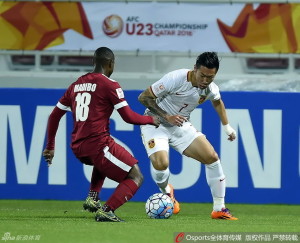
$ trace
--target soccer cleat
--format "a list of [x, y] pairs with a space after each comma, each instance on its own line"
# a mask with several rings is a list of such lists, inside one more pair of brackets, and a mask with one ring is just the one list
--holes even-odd
[[89, 195], [86, 199], [86, 200], [83, 205], [84, 210], [86, 210], [90, 212], [95, 212], [102, 207], [101, 206], [100, 200], [96, 201], [91, 197]]
[[217, 219], [232, 220], [238, 220], [238, 218], [234, 217], [233, 217], [228, 208], [224, 208], [220, 211], [212, 211], [211, 216], [212, 219]]
[[169, 194], [168, 192], [168, 194], [172, 200], [173, 202], [174, 209], [173, 210], [173, 214], [178, 214], [180, 211], [180, 205], [176, 199], [175, 198], [174, 193], [174, 189], [172, 185], [170, 184], [168, 184], [171, 190]]
[[103, 211], [103, 209], [101, 208], [99, 209], [98, 209], [95, 216], [95, 220], [98, 222], [125, 222], [125, 221], [116, 216], [112, 210], [111, 210], [107, 212]]

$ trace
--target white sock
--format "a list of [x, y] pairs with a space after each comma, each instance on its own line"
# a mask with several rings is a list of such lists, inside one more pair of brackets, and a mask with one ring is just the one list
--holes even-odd
[[213, 210], [216, 211], [221, 211], [223, 207], [224, 209], [225, 207], [224, 196], [223, 198], [213, 197], [213, 203], [214, 201], [213, 206]]
[[221, 165], [220, 160], [217, 161], [211, 164], [208, 164], [205, 166], [206, 170], [206, 176], [207, 182], [210, 187], [213, 199], [213, 210], [216, 211], [221, 211], [222, 208], [225, 208], [225, 202], [224, 202], [226, 186], [225, 180], [225, 176]]
[[152, 165], [151, 167], [151, 173], [154, 180], [159, 187], [160, 191], [163, 193], [170, 193], [170, 187], [168, 185], [168, 181], [170, 173], [169, 168], [168, 168], [165, 170], [156, 170]]
[[167, 184], [167, 185], [164, 189], [164, 190], [161, 188], [159, 188], [162, 193], [167, 193], [168, 195], [171, 191], [171, 187], [170, 189], [169, 184]]

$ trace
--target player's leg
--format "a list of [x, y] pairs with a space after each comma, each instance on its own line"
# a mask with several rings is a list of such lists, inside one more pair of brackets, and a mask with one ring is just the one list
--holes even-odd
[[170, 174], [169, 167], [169, 156], [167, 151], [163, 150], [154, 153], [149, 156], [152, 165], [151, 168], [151, 173], [154, 180], [160, 189], [161, 193], [170, 193], [170, 191], [168, 187], [168, 182]]
[[175, 198], [173, 185], [169, 184], [170, 171], [169, 170], [169, 156], [167, 151], [163, 150], [154, 153], [150, 155], [151, 165], [152, 163], [151, 169], [151, 173], [154, 180], [158, 186], [161, 192], [169, 195], [171, 198], [173, 202], [174, 206], [173, 212], [174, 214], [178, 214], [180, 210], [180, 205], [176, 199]]
[[148, 157], [151, 161], [152, 166], [151, 167], [151, 173], [154, 180], [160, 189], [164, 193], [169, 193], [170, 191], [168, 185], [168, 181], [170, 173], [169, 170], [169, 154], [168, 156], [169, 149], [168, 138], [169, 134], [168, 130], [163, 126], [161, 125], [157, 128], [153, 126], [147, 125], [143, 125], [141, 128], [143, 143], [147, 152]]
[[[119, 182], [119, 184], [111, 196], [103, 206], [104, 210], [109, 211], [111, 210], [114, 211], [131, 199], [140, 187], [143, 181], [143, 177], [138, 165], [139, 164], [135, 164], [131, 169], [126, 177]], [[107, 178], [111, 178], [110, 174]]]
[[109, 147], [106, 147], [103, 152], [104, 156], [103, 163], [100, 165], [94, 165], [107, 177], [119, 183], [113, 193], [103, 206], [96, 213], [95, 217], [96, 221], [104, 221], [119, 222], [123, 221], [114, 214], [114, 211], [132, 198], [142, 184], [143, 178], [142, 174], [137, 164], [137, 160], [126, 150], [121, 146], [113, 142], [109, 144]]
[[112, 195], [110, 197], [102, 207], [102, 208], [97, 211], [95, 217], [96, 221], [103, 221], [120, 222], [125, 221], [116, 216], [114, 212], [117, 209], [132, 198], [137, 191], [141, 185], [143, 180], [143, 177], [137, 164], [135, 164], [130, 171], [125, 179], [119, 183]]
[[218, 156], [213, 147], [203, 134], [195, 138], [191, 144], [184, 150], [183, 154], [205, 164], [207, 182], [210, 187], [213, 199], [213, 211], [211, 215], [213, 219], [224, 219], [235, 220], [238, 218], [233, 217], [225, 206], [225, 193], [226, 189], [225, 178], [220, 160]]
[[151, 173], [154, 180], [158, 186], [161, 192], [166, 194], [169, 195], [173, 202], [174, 207], [173, 212], [173, 214], [178, 214], [180, 211], [180, 205], [178, 201], [176, 199], [174, 193], [174, 189], [172, 185], [169, 182], [170, 173], [169, 168], [169, 156], [167, 151], [161, 150], [163, 151], [158, 151], [150, 155], [151, 165], [152, 163], [151, 169]]
[[225, 178], [219, 158], [213, 147], [206, 138], [205, 136], [196, 137], [189, 147], [184, 151], [184, 155], [185, 155], [205, 164], [207, 182], [210, 187], [214, 202], [214, 207], [213, 205], [214, 210], [220, 211], [221, 209], [225, 207], [224, 203], [225, 191]]
[[88, 211], [92, 212], [96, 212], [100, 207], [101, 209], [101, 204], [99, 196], [100, 191], [102, 188], [104, 181], [105, 177], [94, 167], [92, 173], [91, 179], [90, 188], [88, 195], [83, 205], [83, 208]]
[[169, 140], [170, 132], [167, 128], [162, 125], [157, 128], [149, 125], [144, 125], [146, 126], [141, 126], [141, 131], [144, 145], [147, 152], [148, 156], [151, 161], [151, 173], [153, 178], [155, 182], [158, 186], [161, 192], [168, 194], [172, 199], [174, 204], [174, 208], [173, 213], [176, 214], [180, 212], [180, 206], [177, 200], [175, 199], [173, 186], [169, 182], [169, 178], [170, 174], [169, 167]]
[[[94, 167], [93, 168], [93, 170], [91, 178], [90, 189], [87, 197], [84, 203], [83, 204], [83, 208], [88, 211], [92, 212], [96, 212], [101, 206], [100, 200], [99, 197], [99, 193], [103, 185], [105, 177]], [[81, 163], [91, 166], [94, 164], [93, 159], [95, 159], [91, 156], [86, 156], [88, 157], [78, 157]]]

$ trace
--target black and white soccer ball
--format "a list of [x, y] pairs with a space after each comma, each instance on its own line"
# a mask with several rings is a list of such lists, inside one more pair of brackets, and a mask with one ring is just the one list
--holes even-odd
[[171, 217], [173, 213], [174, 206], [172, 200], [168, 195], [161, 193], [155, 193], [149, 197], [145, 205], [146, 213], [150, 218], [159, 219], [166, 219]]

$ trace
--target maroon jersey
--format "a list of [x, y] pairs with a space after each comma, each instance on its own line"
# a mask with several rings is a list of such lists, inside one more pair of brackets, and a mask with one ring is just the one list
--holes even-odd
[[114, 109], [117, 110], [125, 122], [138, 125], [151, 124], [155, 125], [153, 116], [144, 116], [132, 111], [124, 98], [124, 94], [119, 84], [115, 81], [99, 73], [89, 73], [82, 76], [75, 82], [71, 84], [50, 115], [48, 122], [48, 126], [47, 131], [48, 135], [46, 149], [53, 150], [55, 146], [55, 137], [61, 117], [70, 109], [72, 112], [74, 123], [74, 128], [72, 134], [72, 142], [71, 146], [75, 155], [79, 157], [96, 154], [112, 140], [109, 130], [109, 119]]
[[[72, 134], [72, 149], [76, 154], [84, 152], [77, 151], [81, 143], [87, 140], [95, 146], [95, 142], [97, 143], [98, 147], [105, 144], [107, 138], [110, 134], [109, 129], [109, 119], [114, 109], [116, 110], [128, 105], [124, 98], [124, 94], [118, 82], [111, 79], [102, 74], [96, 73], [89, 73], [82, 76], [68, 88], [64, 95], [58, 102], [57, 107], [63, 110], [71, 109], [74, 123], [74, 128]], [[89, 151], [85, 151], [84, 153], [89, 153]], [[91, 148], [92, 150], [97, 148]]]

